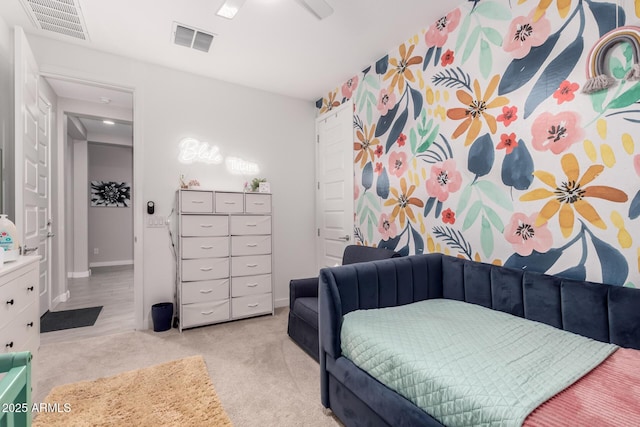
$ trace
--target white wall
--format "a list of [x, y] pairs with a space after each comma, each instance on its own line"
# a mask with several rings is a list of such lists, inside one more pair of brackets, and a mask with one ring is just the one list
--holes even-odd
[[11, 147], [10, 143], [13, 137], [13, 100], [12, 96], [13, 92], [12, 70], [13, 66], [13, 40], [11, 32], [4, 20], [0, 16], [0, 95], [0, 137], [0, 147], [2, 150], [2, 162], [1, 166], [2, 174], [0, 206], [2, 213], [8, 213], [13, 219], [13, 206], [6, 201], [13, 200], [13, 179], [11, 153]]
[[[314, 126], [315, 110], [312, 103], [184, 73], [30, 35], [29, 40], [42, 71], [46, 73], [71, 76], [135, 89], [134, 100], [137, 109], [134, 119], [134, 157], [142, 155], [140, 176], [143, 182], [134, 182], [134, 198], [139, 197], [141, 202], [156, 201], [156, 214], [168, 216], [172, 208], [180, 174], [199, 179], [203, 187], [228, 190], [241, 190], [246, 177], [231, 176], [221, 165], [182, 165], [177, 161], [179, 140], [187, 136], [217, 144], [225, 155], [233, 155], [258, 163], [261, 168], [260, 176], [268, 178], [273, 191], [274, 221], [274, 270], [277, 305], [288, 304], [288, 283], [290, 279], [315, 274], [314, 226]], [[174, 264], [167, 230], [160, 228], [145, 228], [141, 237], [144, 268], [143, 306], [145, 327], [149, 327], [150, 307], [156, 302], [172, 300], [174, 292]], [[135, 209], [145, 209], [143, 203]]]
[[88, 145], [86, 140], [73, 140], [73, 213], [74, 221], [73, 264], [72, 277], [89, 277], [88, 242], [88, 209], [89, 199], [88, 194], [89, 190], [88, 181]]

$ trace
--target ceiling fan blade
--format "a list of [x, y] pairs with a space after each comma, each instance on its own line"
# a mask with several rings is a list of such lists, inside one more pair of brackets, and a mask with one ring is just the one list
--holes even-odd
[[333, 8], [324, 0], [301, 0], [300, 2], [311, 12], [319, 19], [321, 20], [329, 16], [333, 13]]

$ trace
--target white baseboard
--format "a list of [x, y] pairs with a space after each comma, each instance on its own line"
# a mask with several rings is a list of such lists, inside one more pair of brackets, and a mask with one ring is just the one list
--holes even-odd
[[282, 299], [276, 299], [274, 302], [274, 304], [275, 308], [286, 307], [290, 306], [289, 305], [289, 298], [284, 298]]
[[88, 265], [91, 267], [99, 267], [116, 266], [129, 265], [133, 265], [135, 261], [131, 260], [119, 260], [119, 261], [97, 262], [93, 262]]
[[85, 278], [90, 276], [92, 271], [88, 270], [84, 272], [68, 272], [67, 278]]
[[52, 300], [51, 304], [52, 308], [56, 306], [60, 303], [67, 302], [70, 296], [70, 292], [67, 290], [66, 292], [58, 296]]

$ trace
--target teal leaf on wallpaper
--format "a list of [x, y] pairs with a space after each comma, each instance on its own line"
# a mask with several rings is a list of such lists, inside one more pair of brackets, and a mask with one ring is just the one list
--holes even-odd
[[375, 195], [374, 195], [370, 192], [365, 192], [364, 194], [364, 198], [366, 198], [372, 208], [376, 208], [374, 209], [378, 212], [380, 212], [380, 204], [379, 199], [377, 199]]
[[505, 21], [511, 19], [511, 13], [509, 9], [502, 4], [497, 2], [491, 1], [484, 1], [475, 5], [475, 13], [490, 19], [497, 20], [501, 20]]
[[491, 223], [496, 229], [498, 231], [501, 233], [505, 232], [504, 231], [504, 225], [498, 214], [492, 209], [486, 205], [482, 207], [485, 214]]
[[501, 174], [503, 183], [518, 190], [525, 190], [529, 188], [533, 181], [534, 164], [533, 159], [524, 142], [521, 138], [517, 145], [510, 154], [506, 155], [502, 165], [502, 169]]
[[545, 253], [540, 253], [534, 250], [531, 255], [523, 256], [515, 253], [508, 258], [504, 265], [506, 267], [523, 270], [527, 270], [545, 273], [556, 263], [564, 251], [560, 249], [551, 249]]
[[615, 78], [620, 80], [624, 78], [626, 74], [626, 70], [624, 65], [622, 63], [618, 58], [612, 57], [610, 63], [610, 69], [612, 74]]
[[[586, 1], [594, 17], [599, 29], [600, 37], [604, 36], [608, 32], [619, 26], [624, 26], [626, 21], [626, 15], [624, 9], [621, 7], [618, 8], [618, 13], [616, 16], [616, 4], [603, 2], [603, 3], [591, 1]], [[616, 23], [616, 19], [618, 19], [618, 24]]]
[[494, 246], [494, 242], [493, 233], [489, 222], [484, 215], [482, 217], [480, 238], [481, 240], [481, 246], [485, 257], [489, 257], [493, 252]]
[[603, 283], [615, 285], [623, 285], [627, 279], [629, 268], [628, 264], [624, 256], [615, 248], [609, 244], [597, 238], [590, 232], [592, 242], [600, 261], [602, 273], [602, 279]]
[[410, 131], [409, 136], [410, 145], [412, 154], [416, 155], [417, 149], [418, 139], [416, 131], [413, 127]]
[[493, 28], [489, 27], [484, 27], [482, 31], [487, 40], [493, 44], [499, 47], [501, 47], [503, 43], [503, 40], [502, 36], [498, 31]]
[[630, 205], [629, 212], [629, 217], [632, 221], [640, 216], [640, 191], [638, 191], [638, 192], [635, 196]]
[[428, 66], [435, 51], [435, 46], [431, 46], [427, 51], [424, 58], [423, 65], [423, 71], [425, 71]]
[[638, 82], [629, 89], [614, 99], [607, 105], [606, 109], [616, 109], [625, 108], [637, 102], [640, 98], [640, 82]]
[[430, 197], [425, 204], [425, 206], [423, 216], [426, 218], [434, 206], [436, 202], [437, 199], [434, 197]]
[[466, 215], [465, 220], [463, 224], [463, 230], [466, 230], [470, 228], [476, 220], [483, 206], [482, 201], [478, 200], [472, 205]]
[[535, 109], [544, 101], [550, 98], [555, 91], [559, 88], [561, 83], [566, 80], [575, 67], [583, 53], [584, 45], [583, 37], [579, 36], [564, 49], [557, 57], [553, 59], [542, 73], [532, 90], [526, 101], [524, 111], [524, 119], [528, 118]]
[[383, 116], [381, 116], [376, 127], [375, 136], [379, 137], [387, 132], [393, 123], [395, 119], [397, 112], [399, 108], [399, 103], [398, 103]]
[[513, 211], [513, 204], [511, 200], [508, 195], [499, 188], [496, 184], [491, 181], [488, 181], [479, 181], [474, 184], [478, 188], [492, 201], [499, 206], [509, 211]]
[[480, 53], [479, 64], [481, 73], [484, 78], [487, 78], [491, 72], [493, 65], [493, 58], [491, 48], [486, 40], [482, 39], [480, 42]]
[[474, 50], [477, 42], [478, 42], [480, 34], [482, 27], [477, 25], [472, 31], [470, 35], [464, 50], [462, 58], [462, 63], [466, 62], [469, 58], [471, 54]]
[[578, 265], [567, 269], [557, 274], [557, 276], [570, 279], [582, 281], [586, 280], [586, 267], [583, 265]]
[[473, 187], [470, 185], [466, 187], [465, 188], [461, 194], [460, 197], [456, 211], [459, 213], [463, 212], [466, 208], [469, 202], [472, 192]]
[[414, 107], [414, 120], [418, 120], [417, 119], [422, 111], [423, 103], [424, 98], [423, 97], [419, 91], [409, 87]]
[[363, 187], [367, 190], [371, 188], [373, 181], [373, 170], [372, 163], [368, 162], [365, 166], [362, 173], [362, 183]]
[[601, 113], [604, 112], [604, 102], [606, 99], [607, 95], [607, 91], [602, 90], [604, 91], [601, 91], [595, 92], [589, 95], [591, 100], [592, 106], [595, 112]]
[[394, 124], [389, 134], [388, 139], [386, 145], [386, 151], [387, 153], [396, 142], [398, 138], [404, 129], [407, 122], [408, 114], [408, 109], [405, 109], [400, 115], [397, 120]]
[[[432, 145], [435, 141], [439, 133], [440, 124], [433, 127], [433, 119], [431, 119], [423, 130], [425, 133], [425, 138], [420, 146], [417, 150], [417, 153], [423, 153], [427, 151]], [[427, 136], [426, 132], [430, 132]]]
[[376, 185], [376, 191], [377, 195], [383, 199], [387, 199], [389, 195], [389, 178], [387, 173], [386, 168], [383, 168], [377, 180]]
[[499, 95], [503, 95], [508, 94], [520, 88], [530, 81], [547, 59], [558, 41], [560, 33], [552, 34], [541, 46], [532, 47], [528, 55], [520, 59], [513, 59], [504, 72], [501, 79], [498, 90]]
[[460, 51], [461, 48], [467, 36], [470, 27], [471, 19], [471, 14], [467, 14], [459, 27], [458, 32], [458, 36], [455, 47], [455, 51]]
[[390, 56], [386, 55], [385, 56], [378, 60], [375, 65], [377, 75], [382, 75], [386, 73], [388, 68], [389, 57]]
[[416, 254], [420, 254], [424, 253], [424, 240], [420, 233], [412, 227], [411, 226], [411, 230], [414, 240], [415, 255]]
[[488, 174], [491, 170], [493, 166], [495, 158], [495, 151], [491, 137], [488, 133], [475, 140], [475, 141], [471, 146], [468, 157], [468, 170], [473, 173], [478, 177], [481, 177]]

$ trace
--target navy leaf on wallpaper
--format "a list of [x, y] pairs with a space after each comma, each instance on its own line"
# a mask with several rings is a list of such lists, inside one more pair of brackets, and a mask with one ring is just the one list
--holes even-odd
[[415, 255], [416, 254], [420, 254], [424, 253], [424, 240], [420, 233], [412, 227], [411, 226], [411, 230], [414, 240]]
[[423, 71], [426, 70], [435, 51], [435, 46], [431, 46], [426, 52], [423, 64]]
[[402, 233], [394, 238], [391, 238], [385, 241], [386, 240], [381, 240], [378, 245], [379, 248], [383, 248], [395, 251], [400, 239], [402, 235]]
[[434, 197], [430, 197], [425, 204], [424, 213], [423, 217], [427, 217], [430, 212], [433, 208], [435, 204], [437, 199]]
[[597, 238], [587, 229], [591, 237], [592, 242], [600, 261], [602, 272], [602, 279], [603, 283], [623, 286], [628, 275], [628, 264], [624, 256], [619, 251], [609, 244]]
[[632, 221], [640, 216], [640, 191], [639, 191], [634, 198], [631, 203], [629, 211], [629, 217]]
[[488, 174], [491, 170], [493, 166], [495, 158], [495, 152], [491, 136], [487, 133], [477, 139], [471, 146], [468, 157], [468, 170], [476, 175], [476, 179]]
[[504, 265], [506, 267], [522, 270], [528, 270], [546, 273], [558, 260], [563, 253], [563, 249], [551, 249], [545, 253], [540, 253], [534, 250], [533, 250], [531, 255], [523, 256], [515, 253], [508, 258]]
[[557, 274], [557, 276], [570, 279], [582, 281], [586, 280], [586, 268], [583, 264], [567, 269]]
[[503, 183], [518, 190], [525, 190], [529, 188], [533, 181], [534, 164], [533, 159], [524, 142], [521, 138], [517, 145], [510, 154], [506, 155], [502, 165], [502, 170], [501, 174]]
[[375, 65], [376, 72], [377, 74], [382, 75], [386, 73], [388, 68], [388, 63], [389, 57], [390, 56], [386, 55], [385, 56], [377, 61]]
[[377, 195], [383, 199], [387, 199], [389, 195], [389, 178], [387, 173], [386, 168], [383, 168], [377, 180], [376, 185], [376, 191]]
[[525, 103], [524, 118], [528, 118], [535, 109], [544, 101], [550, 98], [564, 80], [566, 80], [575, 67], [583, 52], [584, 46], [584, 41], [581, 35], [567, 46], [557, 57], [553, 59], [542, 73], [532, 90]]
[[392, 108], [388, 111], [386, 115], [381, 116], [376, 127], [375, 134], [376, 137], [379, 137], [387, 132], [393, 123], [395, 119], [397, 112], [399, 108], [399, 103]]
[[362, 184], [365, 189], [366, 190], [370, 189], [372, 185], [373, 181], [373, 168], [371, 162], [370, 162], [365, 165], [365, 166], [363, 170], [362, 177]]
[[405, 126], [408, 118], [408, 108], [406, 108], [400, 115], [397, 120], [394, 124], [389, 134], [388, 139], [386, 145], [386, 152], [388, 152], [396, 141], [397, 141]]
[[441, 72], [435, 74], [432, 78], [432, 82], [437, 86], [442, 85], [448, 88], [466, 88], [470, 91], [472, 91], [471, 84], [471, 78], [469, 74], [464, 72], [460, 67], [457, 67], [457, 72], [456, 69], [448, 68]]
[[[599, 29], [599, 35], [601, 37], [618, 26], [616, 23], [616, 16], [620, 26], [624, 26], [626, 21], [626, 15], [624, 10], [622, 7], [618, 7], [612, 3], [599, 3], [587, 0], [587, 3], [593, 14]], [[616, 8], [618, 8], [618, 16], [616, 13]]]
[[414, 109], [414, 120], [417, 120], [420, 115], [422, 111], [423, 103], [423, 97], [419, 91], [409, 87], [413, 101]]
[[502, 77], [500, 82], [498, 91], [499, 95], [503, 95], [508, 94], [520, 88], [530, 81], [539, 70], [543, 63], [546, 61], [559, 39], [560, 35], [559, 33], [552, 34], [541, 46], [532, 47], [528, 55], [520, 59], [515, 59], [509, 64]]

